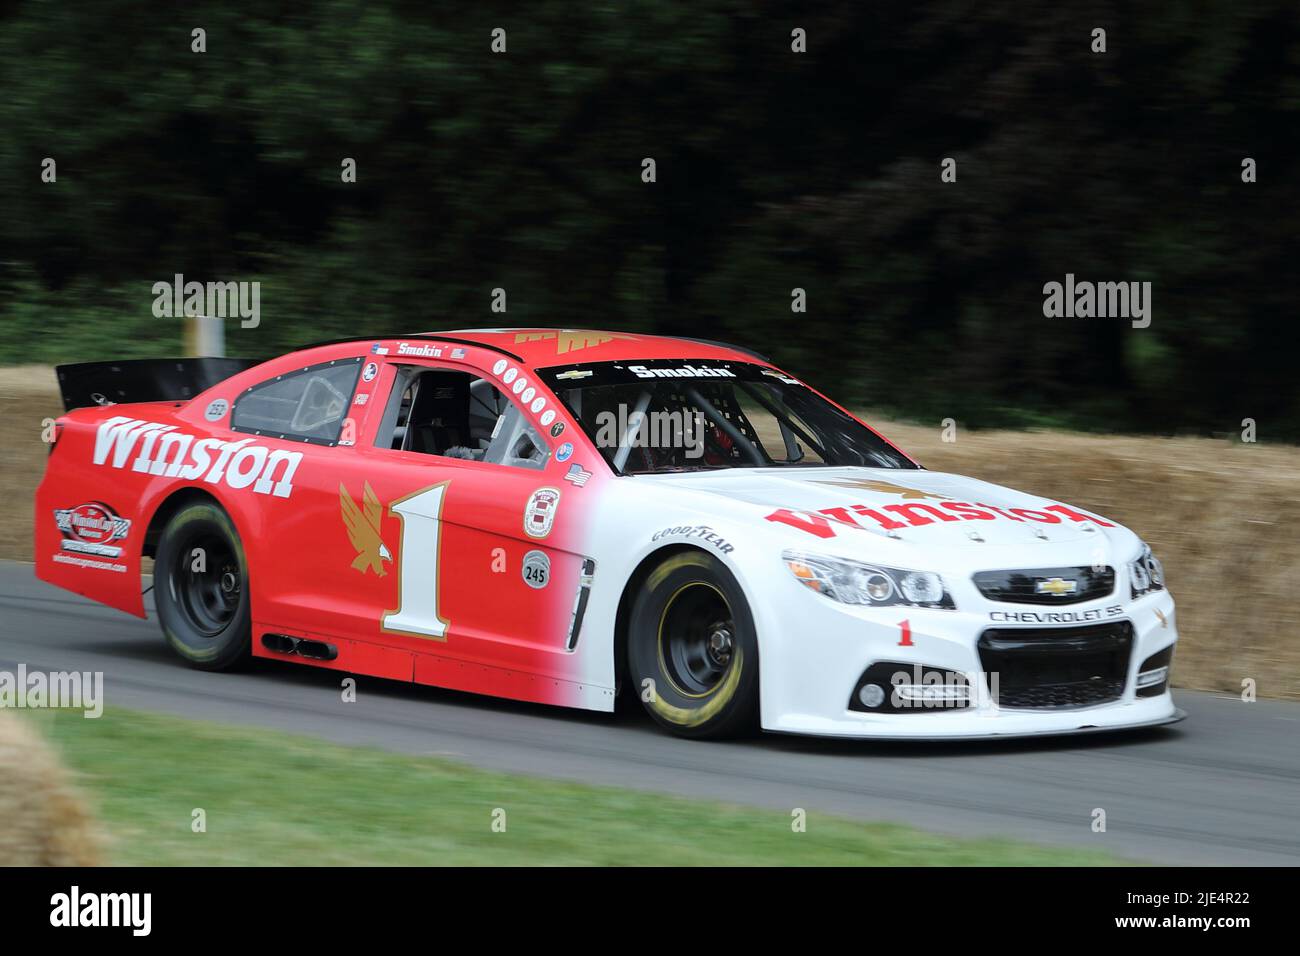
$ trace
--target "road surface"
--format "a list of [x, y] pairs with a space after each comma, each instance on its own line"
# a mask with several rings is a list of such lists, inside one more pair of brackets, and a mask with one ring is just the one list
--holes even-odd
[[[773, 736], [723, 743], [681, 741], [661, 734], [641, 714], [602, 715], [552, 709], [361, 677], [355, 703], [343, 703], [338, 672], [264, 661], [246, 673], [212, 674], [188, 669], [168, 651], [153, 619], [144, 622], [35, 581], [31, 565], [0, 561], [0, 669], [103, 671], [105, 708], [122, 707], [309, 735], [338, 743], [372, 745], [406, 753], [446, 756], [481, 767], [789, 810], [797, 806], [866, 820], [887, 820], [963, 836], [1004, 836], [1041, 843], [1087, 847], [1160, 864], [1300, 864], [1300, 703], [1242, 701], [1233, 697], [1174, 691], [1189, 719], [1175, 726], [1139, 732], [1019, 742], [913, 743], [850, 742]], [[1106, 810], [1106, 833], [1091, 829], [1094, 808]]]

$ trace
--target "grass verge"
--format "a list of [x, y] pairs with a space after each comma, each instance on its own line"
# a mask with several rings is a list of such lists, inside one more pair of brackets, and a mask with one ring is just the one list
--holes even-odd
[[[92, 801], [105, 835], [107, 863], [123, 865], [755, 865], [1105, 865], [1120, 862], [1101, 853], [1030, 846], [997, 839], [963, 840], [888, 824], [861, 823], [810, 812], [806, 832], [793, 833], [790, 813], [483, 771], [442, 759], [399, 755], [259, 731], [118, 710], [91, 721], [69, 714], [37, 718]], [[191, 832], [194, 809], [206, 812], [206, 833]], [[493, 832], [493, 813], [504, 810], [506, 832]]]

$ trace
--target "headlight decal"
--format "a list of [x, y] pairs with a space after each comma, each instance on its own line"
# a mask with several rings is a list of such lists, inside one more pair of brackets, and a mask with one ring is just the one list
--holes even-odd
[[1132, 599], [1136, 599], [1153, 592], [1165, 589], [1165, 577], [1162, 563], [1155, 556], [1150, 547], [1143, 542], [1138, 558], [1128, 563]]

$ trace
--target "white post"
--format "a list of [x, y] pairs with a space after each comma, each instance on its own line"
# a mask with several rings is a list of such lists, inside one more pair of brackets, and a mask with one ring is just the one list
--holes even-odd
[[225, 341], [223, 320], [218, 317], [187, 315], [185, 319], [184, 333], [185, 351], [188, 356], [205, 357], [225, 357]]

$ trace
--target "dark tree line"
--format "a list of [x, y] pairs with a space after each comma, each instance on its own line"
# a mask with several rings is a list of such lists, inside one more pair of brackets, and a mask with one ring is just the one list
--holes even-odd
[[[749, 343], [836, 396], [926, 420], [950, 416], [972, 425], [1052, 424], [1103, 430], [1233, 432], [1250, 416], [1264, 439], [1300, 439], [1295, 243], [1300, 105], [1300, 8], [1288, 0], [1174, 5], [926, 1], [904, 4], [737, 2], [578, 4], [541, 0], [527, 5], [394, 2], [186, 6], [148, 3], [17, 4], [0, 20], [0, 361], [30, 361], [174, 353], [176, 324], [153, 317], [151, 284], [173, 278], [261, 281], [262, 326], [227, 333], [232, 352], [258, 355], [341, 334], [531, 324], [685, 333]], [[1093, 281], [1151, 281], [1153, 323], [1043, 317], [1043, 285], [1069, 274]], [[507, 289], [508, 313], [490, 312], [491, 289]], [[343, 158], [356, 159], [357, 182], [340, 181]], [[43, 158], [56, 159], [57, 182], [41, 182]], [[943, 158], [956, 160], [956, 183], [940, 181]], [[791, 312], [793, 288], [806, 291], [807, 313]], [[806, 30], [807, 53], [791, 51], [793, 29]], [[506, 30], [506, 53], [489, 49], [495, 27]], [[1242, 182], [1244, 158], [1255, 160], [1258, 182]], [[656, 182], [642, 182], [644, 158], [656, 160]], [[204, 28], [206, 53], [193, 52], [193, 28]], [[1106, 29], [1106, 53], [1093, 52], [1096, 27]]]

